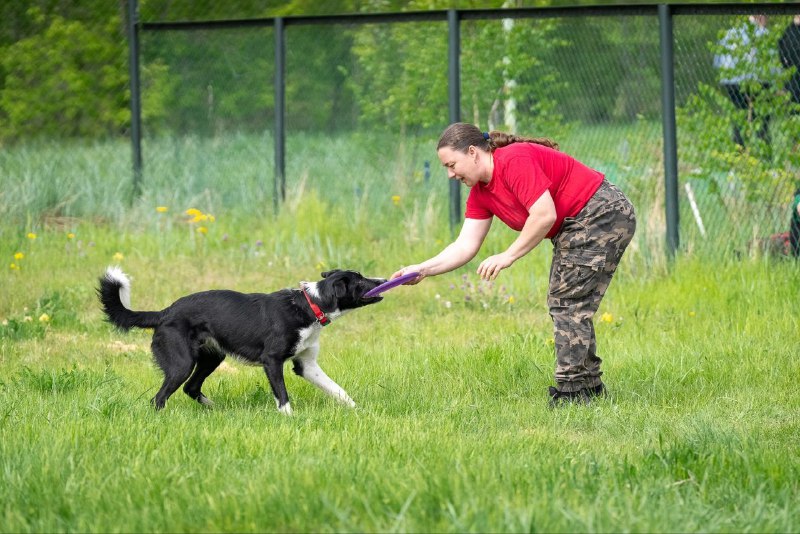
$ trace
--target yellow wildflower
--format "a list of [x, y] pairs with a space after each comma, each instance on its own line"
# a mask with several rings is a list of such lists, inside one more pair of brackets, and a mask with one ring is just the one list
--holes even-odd
[[510, 297], [509, 295], [508, 302], [510, 304], [514, 304], [515, 302], [515, 298], [512, 294]]
[[44, 313], [39, 317], [39, 322], [45, 323], [50, 321], [50, 318], [48, 314]]
[[601, 315], [601, 321], [607, 323], [612, 323], [614, 319], [612, 314], [607, 312], [606, 312]]
[[391, 197], [392, 201], [394, 204], [395, 205], [399, 205], [400, 203], [401, 198], [399, 195], [395, 195]]
[[206, 233], [207, 235], [208, 231], [207, 227], [203, 226], [201, 226], [197, 228], [197, 230], [198, 232], [205, 235]]
[[696, 316], [696, 312], [694, 311], [690, 311], [689, 314], [690, 317], [694, 317]]
[[158, 213], [165, 213], [168, 211], [168, 207], [164, 206], [159, 206], [155, 208]]
[[70, 240], [75, 238], [75, 234], [71, 232], [67, 234], [67, 238], [70, 239]]
[[30, 232], [31, 233], [28, 233], [26, 237], [31, 240], [35, 240], [37, 237], [38, 236], [34, 233]]
[[215, 222], [215, 218], [214, 216], [209, 214], [210, 215], [207, 215], [208, 222], [212, 222], [211, 223]]
[[116, 252], [113, 256], [113, 260], [117, 262], [121, 261], [124, 257], [122, 253], [118, 252]]
[[10, 265], [10, 269], [13, 270], [19, 270], [19, 265], [18, 267], [15, 263], [11, 263]]
[[14, 259], [18, 261], [24, 258], [24, 254], [22, 252], [18, 252], [14, 254]]
[[185, 213], [190, 216], [195, 217], [202, 215], [201, 211], [195, 208], [189, 208], [191, 209], [187, 209]]

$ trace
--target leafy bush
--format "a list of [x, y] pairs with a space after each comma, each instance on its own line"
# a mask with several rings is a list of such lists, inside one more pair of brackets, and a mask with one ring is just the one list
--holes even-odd
[[[800, 106], [792, 103], [784, 87], [792, 72], [781, 68], [776, 52], [780, 32], [773, 31], [756, 38], [751, 46], [741, 43], [728, 50], [718, 41], [707, 46], [714, 55], [728, 53], [732, 55], [739, 70], [721, 68], [718, 72], [718, 82], [737, 76], [748, 76], [740, 82], [741, 90], [752, 96], [747, 109], [737, 109], [722, 88], [703, 83], [699, 84], [697, 93], [689, 98], [685, 106], [678, 110], [682, 139], [680, 145], [682, 163], [695, 169], [695, 178], [709, 182], [709, 189], [720, 194], [724, 190], [747, 202], [772, 204], [786, 202], [796, 185], [796, 170], [800, 164], [800, 155], [795, 147], [800, 139]], [[737, 127], [744, 142], [743, 146], [736, 144], [731, 136]], [[764, 120], [768, 121], [768, 134], [764, 135]], [[747, 66], [748, 72], [742, 72], [743, 65]]]
[[12, 138], [26, 136], [93, 136], [120, 133], [129, 121], [126, 57], [126, 44], [120, 35], [121, 22], [118, 16], [107, 19], [103, 25], [90, 27], [83, 22], [54, 16], [48, 21], [37, 9], [32, 9], [31, 14], [42, 28], [40, 32], [16, 42], [2, 50], [0, 62], [5, 78], [0, 95], [0, 108], [4, 112], [3, 123], [4, 136]]

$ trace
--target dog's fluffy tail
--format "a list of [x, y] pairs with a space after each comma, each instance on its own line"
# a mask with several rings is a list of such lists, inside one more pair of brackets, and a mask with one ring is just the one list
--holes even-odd
[[108, 267], [104, 275], [100, 278], [97, 293], [108, 321], [123, 330], [128, 330], [134, 327], [143, 328], [153, 328], [159, 324], [162, 312], [154, 311], [131, 311], [130, 306], [130, 278], [118, 267]]

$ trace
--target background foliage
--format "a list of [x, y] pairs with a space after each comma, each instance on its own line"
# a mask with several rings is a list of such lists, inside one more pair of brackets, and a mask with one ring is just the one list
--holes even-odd
[[[478, 23], [464, 25], [462, 65], [472, 82], [464, 91], [464, 103], [474, 121], [487, 121], [501, 100], [516, 98], [525, 118], [518, 128], [547, 130], [562, 119], [596, 122], [658, 116], [661, 110], [657, 100], [642, 106], [636, 95], [645, 87], [659, 87], [658, 66], [645, 60], [653, 54], [655, 27], [630, 22], [611, 26], [606, 19], [589, 17], [581, 20], [555, 20], [505, 25]], [[66, 2], [61, 1], [5, 2], [0, 13], [4, 21], [0, 30], [0, 136], [6, 141], [36, 136], [100, 137], [126, 133], [129, 123], [125, 27], [126, 0]], [[291, 38], [287, 95], [311, 95], [309, 102], [328, 101], [328, 107], [290, 107], [288, 121], [299, 129], [324, 127], [328, 132], [385, 125], [394, 129], [439, 127], [440, 121], [434, 110], [446, 107], [446, 67], [441, 69], [441, 56], [446, 50], [446, 34], [440, 24], [398, 26], [314, 27], [307, 36]], [[144, 112], [151, 128], [169, 127], [181, 133], [263, 129], [272, 120], [272, 40], [270, 32], [235, 31], [229, 39], [217, 33], [212, 40], [204, 32], [145, 36], [143, 75]], [[202, 20], [364, 12], [420, 11], [453, 7], [455, 3], [432, 0], [392, 1], [271, 2], [268, 6], [256, 1], [180, 3], [144, 0], [140, 2], [141, 21]], [[560, 2], [461, 2], [454, 7], [477, 8], [556, 5]], [[706, 19], [687, 28], [682, 39], [705, 39], [719, 22]], [[678, 76], [687, 79], [702, 79], [707, 66], [700, 61], [678, 64]], [[246, 64], [250, 69], [220, 70], [210, 81], [199, 65]], [[553, 70], [557, 57], [569, 58], [569, 69]], [[619, 44], [642, 52], [619, 54]], [[592, 94], [582, 90], [589, 81], [594, 86]], [[292, 61], [302, 61], [302, 68], [292, 69]], [[325, 41], [325, 48], [314, 47], [314, 41]], [[327, 91], [318, 99], [312, 94], [321, 90]]]
[[[470, 20], [461, 21], [461, 116], [485, 127], [553, 137], [566, 152], [604, 172], [635, 198], [655, 198], [639, 209], [654, 233], [663, 232], [663, 169], [660, 132], [659, 26], [656, 17], [632, 15]], [[127, 1], [38, 1], [0, 4], [0, 143], [8, 148], [3, 176], [12, 191], [3, 194], [6, 213], [23, 213], [19, 221], [40, 217], [34, 206], [46, 206], [46, 215], [87, 215], [84, 191], [96, 169], [79, 177], [61, 163], [34, 155], [43, 144], [55, 139], [69, 147], [95, 143], [98, 188], [118, 188], [131, 198], [131, 173], [118, 163], [131, 158], [125, 144], [130, 126], [125, 21]], [[360, 24], [343, 19], [335, 24], [286, 25], [286, 85], [289, 180], [323, 192], [345, 177], [354, 196], [361, 199], [369, 179], [331, 172], [351, 150], [333, 138], [347, 139], [376, 160], [368, 171], [384, 176], [383, 190], [401, 190], [405, 181], [427, 180], [432, 176], [430, 147], [447, 119], [447, 25], [444, 21]], [[140, 32], [145, 184], [181, 184], [157, 193], [165, 196], [206, 183], [212, 195], [222, 173], [237, 174], [242, 183], [240, 195], [268, 204], [273, 201], [274, 33], [269, 27]], [[768, 70], [773, 82], [758, 98], [759, 112], [773, 116], [771, 144], [760, 143], [746, 112], [735, 110], [721, 91], [712, 61], [718, 38], [743, 16], [675, 16], [675, 63], [679, 134], [681, 238], [687, 250], [715, 245], [732, 250], [786, 229], [789, 202], [797, 180], [800, 115], [790, 114], [782, 84], [789, 71]], [[300, 1], [183, 2], [140, 0], [140, 19], [145, 22], [193, 21], [318, 14], [366, 13], [567, 4], [563, 2], [332, 1], [320, 3]], [[758, 48], [767, 57], [789, 18], [770, 17], [770, 34]], [[50, 166], [62, 169], [57, 181], [29, 189], [28, 175], [50, 176]], [[753, 141], [740, 151], [728, 133], [737, 122]], [[223, 152], [232, 144], [249, 156], [252, 165], [238, 166]], [[328, 143], [310, 157], [298, 143], [321, 136]], [[75, 162], [61, 150], [48, 147], [43, 152]], [[95, 216], [111, 207], [95, 205]], [[396, 169], [376, 164], [395, 161]], [[172, 174], [157, 177], [167, 166]], [[689, 194], [697, 200], [690, 209]]]

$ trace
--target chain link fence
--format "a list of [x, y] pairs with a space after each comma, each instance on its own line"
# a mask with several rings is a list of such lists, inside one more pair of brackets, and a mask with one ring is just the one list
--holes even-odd
[[[139, 25], [142, 153], [141, 204], [204, 205], [209, 209], [270, 210], [282, 196], [276, 173], [275, 119], [285, 119], [285, 175], [289, 202], [303, 194], [347, 213], [369, 210], [370, 224], [379, 225], [393, 202], [410, 200], [430, 225], [448, 224], [448, 185], [434, 152], [438, 136], [451, 119], [448, 86], [448, 20], [441, 11], [372, 18], [368, 15], [284, 18], [285, 72], [276, 71], [276, 20], [242, 6], [189, 5], [149, 2], [141, 6]], [[640, 223], [635, 247], [652, 258], [664, 257], [666, 232], [660, 25], [654, 6], [459, 11], [460, 119], [483, 127], [554, 138], [566, 152], [605, 173], [629, 194], [637, 207]], [[673, 6], [675, 94], [677, 119], [679, 232], [681, 249], [757, 254], [773, 235], [788, 231], [789, 209], [798, 180], [798, 115], [785, 87], [792, 70], [781, 66], [777, 41], [792, 23], [792, 5], [752, 4], [737, 6]], [[17, 117], [13, 89], [36, 82], [35, 72], [24, 78], [22, 61], [4, 60], [0, 117], [7, 127], [3, 175], [42, 173], [41, 165], [60, 169], [58, 186], [43, 194], [33, 186], [6, 185], [6, 211], [14, 215], [11, 203], [26, 198], [43, 211], [72, 217], [120, 209], [132, 193], [127, 101], [127, 71], [119, 72], [128, 51], [124, 37], [125, 3], [106, 4], [102, 16], [80, 15], [82, 28], [70, 27], [66, 12], [57, 28], [52, 14], [40, 22], [52, 39], [95, 30], [116, 43], [109, 54], [118, 76], [95, 84], [96, 106], [74, 112], [65, 98], [50, 98], [54, 113], [62, 113], [63, 129], [34, 128], [35, 109]], [[750, 44], [762, 50], [765, 79], [744, 83], [751, 94], [743, 108], [730, 98], [714, 59], [727, 30], [747, 24], [749, 15], [768, 13], [767, 33]], [[80, 118], [105, 110], [109, 110], [106, 126], [73, 131]], [[280, 75], [284, 81], [285, 117], [277, 117], [275, 83]], [[17, 53], [24, 38], [6, 33], [4, 45]], [[28, 139], [42, 133], [63, 143], [54, 145]], [[111, 188], [120, 204], [110, 203], [101, 191]], [[745, 57], [750, 47], [738, 42], [737, 55]], [[90, 162], [104, 161], [102, 169], [86, 169]], [[30, 130], [9, 132], [24, 122]], [[125, 105], [108, 105], [120, 97]]]
[[795, 68], [781, 63], [779, 41], [789, 38], [792, 58], [783, 58], [797, 65], [800, 58], [800, 40], [791, 36], [800, 22], [789, 12], [764, 15], [764, 9], [757, 6], [734, 15], [717, 12], [676, 17], [675, 28], [678, 109], [682, 241], [690, 249], [725, 247], [741, 255], [782, 254], [787, 252], [790, 211], [800, 179], [798, 100], [791, 95], [790, 80]]

